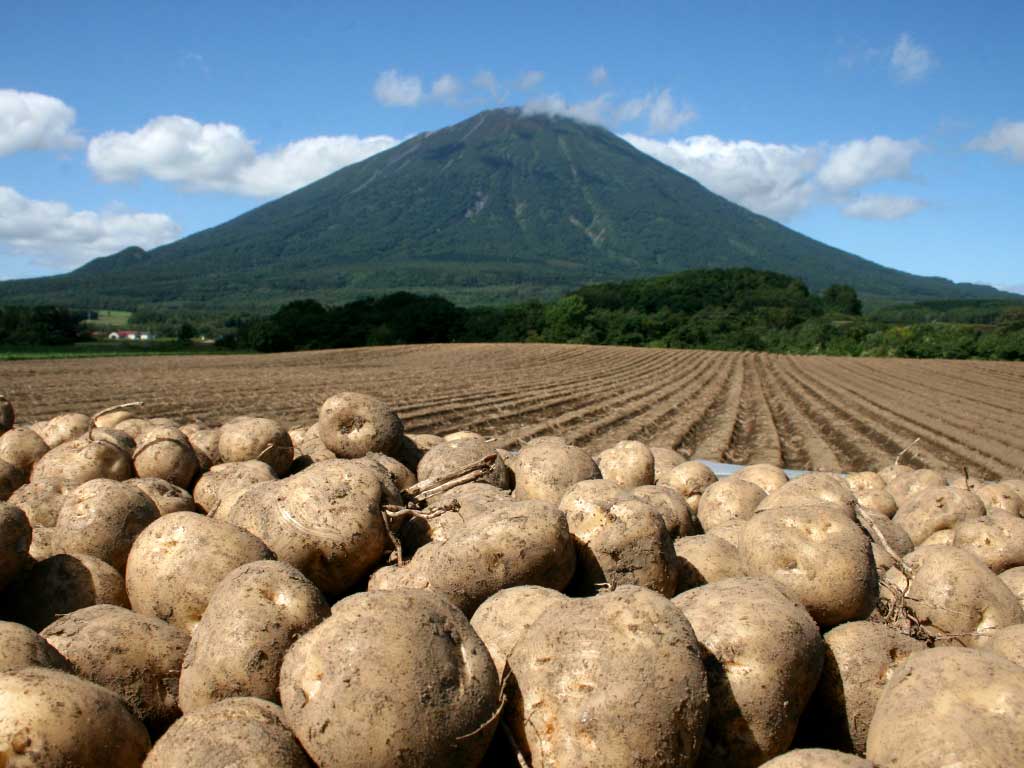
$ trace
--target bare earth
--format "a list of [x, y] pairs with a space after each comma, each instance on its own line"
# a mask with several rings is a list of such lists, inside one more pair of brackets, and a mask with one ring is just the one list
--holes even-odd
[[93, 413], [110, 404], [144, 399], [146, 415], [217, 421], [240, 414], [270, 416], [292, 426], [314, 422], [319, 404], [332, 393], [349, 390], [377, 395], [396, 407], [409, 432], [478, 431], [498, 438], [497, 445], [513, 446], [541, 434], [557, 434], [594, 451], [624, 439], [637, 439], [703, 458], [741, 464], [767, 462], [793, 468], [860, 470], [887, 464], [903, 448], [920, 438], [907, 463], [960, 472], [964, 466], [977, 478], [1024, 475], [1024, 363], [807, 357], [747, 353], [558, 345], [468, 344], [389, 347], [269, 355], [114, 358], [0, 362], [0, 391], [14, 402], [20, 423], [41, 420], [66, 411]]

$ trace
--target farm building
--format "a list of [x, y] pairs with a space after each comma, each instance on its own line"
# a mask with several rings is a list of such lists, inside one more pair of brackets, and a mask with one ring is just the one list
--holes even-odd
[[147, 341], [151, 339], [151, 334], [145, 331], [123, 330], [109, 332], [107, 338], [110, 340]]

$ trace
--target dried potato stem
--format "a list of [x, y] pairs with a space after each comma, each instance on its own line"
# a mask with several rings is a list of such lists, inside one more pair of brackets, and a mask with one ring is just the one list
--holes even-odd
[[903, 456], [909, 451], [918, 443], [920, 442], [921, 438], [917, 437], [914, 441], [901, 450], [897, 455], [894, 461], [893, 466], [898, 466]]
[[94, 414], [90, 419], [90, 425], [87, 434], [87, 439], [93, 442], [93, 431], [96, 427], [96, 422], [98, 418], [118, 410], [137, 408], [144, 406], [144, 401], [134, 401], [132, 402], [124, 403], [107, 407]]

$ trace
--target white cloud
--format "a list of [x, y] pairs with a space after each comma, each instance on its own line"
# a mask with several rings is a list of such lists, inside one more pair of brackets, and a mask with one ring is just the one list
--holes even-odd
[[148, 249], [176, 239], [180, 234], [180, 229], [171, 218], [164, 214], [146, 213], [130, 213], [122, 211], [97, 212], [85, 210], [75, 211], [65, 203], [33, 200], [22, 196], [15, 189], [0, 186], [0, 243], [16, 253], [28, 256], [37, 264], [53, 269], [70, 269], [98, 256], [109, 255], [133, 244]]
[[866, 196], [858, 198], [843, 207], [843, 213], [852, 217], [866, 219], [891, 220], [903, 218], [920, 210], [925, 206], [925, 202], [919, 198], [904, 196], [893, 196], [877, 195], [875, 196]]
[[819, 181], [833, 191], [844, 192], [879, 180], [905, 177], [909, 174], [913, 157], [924, 148], [917, 140], [897, 140], [882, 135], [865, 140], [861, 139], [848, 142], [834, 148], [818, 175]]
[[1015, 161], [1024, 162], [1024, 121], [1019, 122], [999, 121], [986, 135], [975, 138], [967, 145], [970, 149], [994, 153], [1004, 152], [1010, 155]]
[[601, 124], [605, 122], [611, 105], [611, 95], [603, 94], [591, 100], [574, 104], [568, 104], [559, 94], [553, 94], [529, 101], [523, 108], [524, 114], [545, 114], [555, 116], [569, 117], [589, 124]]
[[498, 99], [500, 87], [497, 79], [493, 72], [489, 70], [482, 70], [472, 79], [472, 84], [478, 88], [489, 92], [493, 98]]
[[374, 85], [374, 94], [377, 101], [386, 106], [393, 106], [410, 107], [415, 106], [422, 100], [423, 94], [422, 82], [418, 76], [403, 76], [395, 69], [390, 69], [379, 74]]
[[688, 108], [676, 110], [674, 102], [669, 89], [664, 89], [654, 99], [649, 111], [649, 127], [651, 132], [655, 134], [671, 134], [684, 124], [690, 121], [696, 116], [694, 111]]
[[592, 85], [597, 86], [601, 85], [607, 80], [608, 74], [605, 67], [599, 65], [592, 69], [589, 75], [589, 79]]
[[431, 89], [431, 98], [445, 101], [449, 103], [453, 102], [461, 89], [461, 85], [458, 79], [450, 74], [444, 74], [433, 82]]
[[390, 136], [325, 136], [302, 139], [271, 152], [259, 153], [240, 127], [225, 123], [203, 124], [183, 116], [163, 116], [155, 118], [135, 132], [108, 132], [90, 140], [87, 153], [88, 164], [102, 181], [113, 182], [134, 180], [144, 176], [181, 185], [188, 190], [212, 190], [257, 197], [275, 196], [292, 191], [345, 166], [362, 160], [399, 142]]
[[616, 108], [615, 117], [616, 121], [621, 122], [631, 122], [640, 118], [646, 112], [650, 109], [652, 102], [652, 96], [649, 95], [644, 97], [631, 99], [625, 102]]
[[537, 70], [530, 70], [523, 75], [519, 80], [517, 85], [520, 90], [529, 90], [537, 86], [544, 80], [545, 74], [544, 72]]
[[6, 89], [0, 89], [0, 156], [23, 150], [56, 150], [77, 148], [85, 142], [74, 132], [75, 110], [59, 99], [44, 94]]
[[908, 82], [922, 78], [936, 63], [934, 56], [927, 48], [914, 42], [907, 33], [903, 33], [899, 38], [892, 52], [890, 63], [891, 68], [899, 79]]

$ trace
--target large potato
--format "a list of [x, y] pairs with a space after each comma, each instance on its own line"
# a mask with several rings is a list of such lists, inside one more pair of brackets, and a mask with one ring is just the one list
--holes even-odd
[[766, 497], [764, 490], [758, 485], [736, 477], [729, 477], [713, 483], [704, 490], [697, 509], [697, 515], [704, 533], [712, 532], [715, 527], [735, 519], [750, 519], [759, 505]]
[[713, 534], [705, 534], [679, 538], [675, 540], [674, 547], [677, 557], [679, 572], [677, 583], [677, 592], [682, 592], [724, 579], [745, 576], [746, 572], [738, 549], [730, 543]]
[[32, 560], [29, 553], [32, 539], [32, 528], [26, 515], [21, 509], [5, 502], [0, 502], [0, 590], [4, 589], [20, 574], [31, 566]]
[[1016, 597], [1019, 603], [1024, 607], [1024, 565], [1002, 571], [999, 575], [1000, 578]]
[[1017, 624], [997, 630], [993, 635], [987, 650], [1004, 657], [1020, 666], [1024, 667], [1024, 624]]
[[972, 492], [952, 487], [929, 487], [922, 490], [905, 501], [893, 517], [893, 521], [902, 527], [916, 545], [920, 545], [931, 536], [940, 531], [951, 530], [959, 523], [969, 519], [982, 517], [985, 513], [985, 508], [980, 499]]
[[[495, 452], [494, 447], [480, 439], [470, 439], [454, 441], [442, 441], [427, 451], [418, 462], [417, 477], [421, 481], [447, 475], [479, 461]], [[502, 459], [499, 455], [489, 471], [476, 482], [492, 485], [500, 489], [509, 489], [512, 485], [512, 475]]]
[[27, 476], [23, 471], [8, 462], [0, 460], [0, 501], [6, 501], [17, 490], [27, 483]]
[[270, 466], [276, 476], [282, 476], [288, 472], [294, 457], [293, 446], [286, 430], [278, 423], [269, 419], [253, 417], [243, 417], [231, 421], [221, 427], [218, 443], [218, 451], [222, 462], [244, 462], [252, 460], [261, 461]]
[[873, 491], [886, 491], [886, 482], [878, 472], [866, 471], [846, 474], [844, 479], [852, 491], [856, 494]]
[[655, 484], [662, 485], [672, 469], [685, 461], [685, 457], [672, 448], [653, 446], [648, 446], [655, 461]]
[[7, 673], [30, 667], [46, 667], [70, 672], [71, 668], [66, 659], [51, 645], [30, 628], [20, 623], [0, 621], [0, 673]]
[[31, 472], [33, 465], [50, 449], [37, 433], [30, 429], [21, 427], [17, 427], [0, 435], [0, 459], [16, 467], [27, 475]]
[[749, 578], [726, 579], [682, 593], [672, 601], [691, 624], [699, 642], [708, 676], [710, 714], [699, 763], [704, 766], [755, 767], [786, 750], [794, 737], [800, 717], [817, 684], [824, 657], [824, 644], [812, 618], [802, 606], [768, 580]]
[[941, 642], [980, 647], [986, 645], [990, 635], [999, 628], [1024, 621], [1024, 612], [1011, 590], [976, 556], [960, 548], [951, 546], [925, 546], [915, 550], [904, 559], [913, 575], [909, 585], [903, 573], [897, 567], [889, 570], [882, 582], [882, 596], [891, 601], [902, 595], [926, 631]]
[[703, 463], [698, 461], [686, 461], [677, 465], [670, 470], [664, 480], [659, 482], [674, 488], [684, 496], [692, 508], [696, 509], [699, 505], [700, 497], [706, 488], [718, 480], [713, 471]]
[[48, 482], [66, 491], [94, 479], [125, 480], [132, 476], [133, 468], [130, 454], [110, 438], [93, 440], [83, 437], [62, 443], [52, 449], [35, 462], [30, 478], [32, 482]]
[[526, 585], [500, 590], [481, 604], [471, 619], [471, 624], [486, 647], [500, 676], [504, 674], [508, 657], [526, 632], [548, 608], [569, 604], [570, 599], [560, 592], [542, 586]]
[[126, 570], [126, 586], [132, 609], [146, 616], [153, 616], [191, 633], [199, 621], [214, 590], [223, 578], [238, 566], [257, 560], [272, 559], [273, 555], [263, 542], [251, 534], [231, 524], [194, 513], [182, 512], [161, 516], [139, 535], [129, 553]]
[[159, 427], [145, 432], [139, 440], [133, 456], [133, 463], [136, 475], [141, 478], [159, 478], [183, 488], [191, 487], [194, 478], [199, 470], [199, 461], [194, 450], [185, 435], [175, 428]]
[[895, 515], [898, 509], [895, 501], [889, 492], [885, 490], [868, 490], [864, 491], [855, 491], [856, 500], [858, 505], [864, 510], [878, 514], [890, 519]]
[[136, 538], [148, 525], [159, 518], [160, 514], [153, 502], [139, 490], [112, 480], [96, 479], [82, 484], [67, 494], [55, 525], [55, 546], [65, 553], [92, 555], [108, 563], [120, 572], [124, 571], [129, 552]]
[[902, 768], [933, 768], [937, 766], [955, 766], [959, 768], [990, 768], [994, 766], [1024, 765], [1024, 669], [997, 655], [966, 648], [932, 648], [915, 654], [902, 664], [888, 683], [877, 705], [867, 738], [867, 758], [881, 766], [898, 766]]
[[789, 479], [785, 472], [780, 468], [774, 465], [761, 463], [747, 466], [735, 473], [734, 477], [756, 485], [761, 488], [765, 495], [772, 493], [787, 483]]
[[674, 538], [693, 535], [699, 533], [700, 527], [695, 510], [691, 509], [684, 496], [678, 491], [668, 485], [647, 485], [633, 488], [631, 492], [634, 497], [646, 502], [660, 513], [670, 536]]
[[193, 496], [186, 490], [163, 479], [155, 477], [145, 477], [127, 480], [123, 483], [140, 491], [150, 499], [156, 507], [161, 516], [175, 512], [196, 512]]
[[[511, 500], [510, 493], [493, 485], [478, 482], [464, 484], [429, 498], [430, 512], [439, 513], [442, 507], [451, 510], [432, 518], [411, 517], [400, 527], [400, 536], [406, 554], [411, 554], [419, 547], [431, 541], [445, 541], [454, 529], [465, 525], [478, 516], [488, 513]], [[452, 509], [455, 502], [458, 506], [457, 510]]]
[[633, 488], [637, 486], [650, 485], [655, 482], [655, 460], [649, 448], [641, 442], [632, 440], [620, 442], [600, 453], [596, 460], [603, 478], [625, 488]]
[[856, 505], [856, 498], [848, 486], [842, 481], [826, 473], [814, 472], [798, 476], [764, 498], [758, 507], [758, 511], [806, 506], [832, 505], [840, 507], [848, 517], [853, 518]]
[[83, 555], [56, 554], [36, 563], [6, 596], [10, 612], [17, 621], [39, 631], [61, 616], [92, 605], [109, 604], [127, 608], [129, 604], [123, 577], [110, 565], [94, 557]]
[[493, 716], [499, 705], [499, 680], [489, 653], [463, 614], [443, 598], [425, 590], [398, 590], [354, 594], [336, 604], [330, 617], [296, 641], [286, 655], [280, 673], [280, 695], [287, 724], [320, 768], [383, 768], [393, 766], [476, 766], [485, 752], [496, 726]]
[[250, 460], [241, 462], [218, 464], [213, 466], [199, 478], [193, 490], [193, 497], [198, 510], [210, 516], [216, 515], [223, 500], [242, 490], [247, 489], [259, 483], [272, 481], [277, 479], [269, 465], [261, 461]]
[[243, 768], [312, 768], [311, 763], [292, 733], [283, 722], [283, 713], [280, 707], [262, 699], [241, 697], [227, 699], [187, 714], [174, 723], [154, 745], [145, 762], [146, 768], [215, 768], [222, 766]]
[[543, 438], [533, 440], [523, 447], [516, 460], [514, 497], [518, 500], [534, 499], [559, 504], [563, 496], [572, 486], [581, 481], [600, 478], [600, 471], [597, 465], [585, 451], [571, 445], [559, 438]]
[[708, 716], [708, 690], [699, 647], [689, 622], [666, 598], [642, 587], [624, 587], [594, 597], [569, 601], [545, 611], [525, 633], [508, 657], [510, 697], [504, 715], [519, 745], [534, 768], [574, 765], [610, 768], [618, 766], [695, 766]]
[[898, 506], [902, 506], [914, 496], [926, 488], [941, 488], [947, 485], [945, 478], [939, 473], [930, 469], [921, 469], [899, 474], [892, 479], [887, 481], [887, 488], [894, 498]]
[[831, 505], [774, 508], [761, 512], [747, 523], [741, 537], [739, 549], [747, 573], [774, 579], [801, 601], [815, 620], [823, 627], [835, 626], [841, 622], [867, 618], [878, 601], [878, 582], [870, 539], [856, 522], [847, 517], [844, 508]]
[[765, 768], [874, 768], [874, 764], [862, 758], [842, 752], [832, 750], [812, 748], [789, 751], [763, 764]]
[[69, 441], [79, 438], [87, 433], [91, 425], [91, 421], [88, 416], [78, 413], [65, 413], [54, 417], [39, 427], [38, 431], [41, 437], [51, 449]]
[[207, 472], [212, 467], [222, 463], [219, 447], [220, 435], [220, 428], [204, 428], [185, 434], [192, 447], [199, 465], [200, 472]]
[[195, 628], [181, 672], [180, 701], [182, 711], [189, 713], [222, 699], [239, 696], [248, 696], [278, 701], [279, 670], [285, 653], [293, 641], [329, 615], [330, 608], [320, 591], [295, 568], [285, 563], [273, 561], [258, 561], [243, 565], [229, 573], [214, 590], [202, 618]]
[[150, 740], [145, 727], [126, 707], [117, 695], [105, 688], [67, 673], [51, 669], [29, 668], [0, 676], [0, 741], [5, 768], [21, 768], [51, 766], [73, 768], [140, 768], [150, 746]]
[[974, 554], [995, 573], [999, 573], [1010, 568], [1024, 565], [1024, 519], [1004, 512], [994, 512], [983, 517], [963, 521], [955, 527], [953, 544]]
[[61, 508], [64, 502], [64, 495], [59, 487], [49, 482], [40, 481], [26, 484], [14, 492], [8, 500], [9, 503], [20, 508], [25, 513], [33, 527], [51, 527], [55, 525]]
[[126, 608], [110, 605], [96, 605], [81, 609], [60, 618], [41, 632], [41, 636], [69, 661], [76, 675], [107, 688], [120, 696], [132, 712], [150, 727], [160, 731], [180, 715], [178, 700], [179, 674], [189, 640], [188, 634], [160, 620], [142, 616]]
[[339, 458], [359, 458], [371, 452], [393, 455], [397, 450], [404, 432], [401, 420], [387, 404], [378, 398], [354, 392], [344, 392], [329, 397], [320, 408], [318, 424], [318, 433], [325, 446]]
[[1010, 486], [1004, 483], [990, 483], [976, 488], [975, 493], [984, 505], [987, 512], [1001, 512], [1018, 517], [1024, 514], [1024, 498]]

